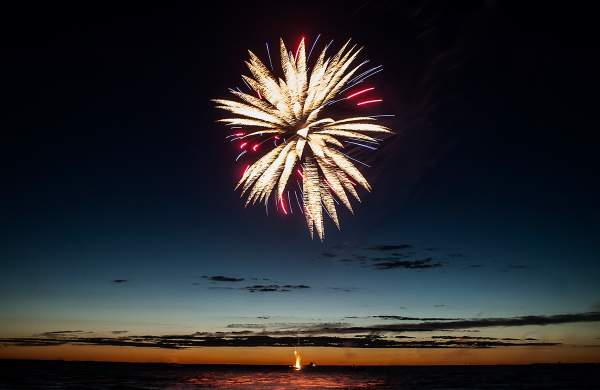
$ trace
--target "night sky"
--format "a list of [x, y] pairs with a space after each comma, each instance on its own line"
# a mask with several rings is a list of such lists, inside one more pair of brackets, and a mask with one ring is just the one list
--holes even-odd
[[[272, 347], [276, 336], [288, 347], [300, 341], [313, 361], [341, 364], [484, 362], [600, 361], [600, 242], [597, 120], [597, 42], [592, 38], [595, 24], [591, 11], [543, 2], [527, 5], [490, 1], [393, 2], [375, 1], [276, 3], [182, 3], [168, 7], [111, 5], [104, 3], [24, 5], [3, 10], [3, 116], [0, 272], [0, 358], [8, 357], [201, 362], [289, 362], [290, 348]], [[233, 188], [242, 168], [233, 162], [238, 150], [223, 139], [227, 132], [209, 99], [227, 97], [227, 88], [241, 85], [248, 48], [265, 60], [265, 41], [274, 47], [281, 35], [292, 48], [305, 36], [309, 43], [319, 34], [338, 45], [350, 37], [363, 46], [373, 64], [384, 64], [384, 71], [372, 80], [385, 102], [367, 112], [397, 115], [386, 123], [397, 132], [379, 151], [365, 154], [372, 168], [362, 170], [375, 189], [355, 206], [355, 216], [341, 212], [342, 231], [327, 221], [325, 241], [311, 240], [299, 210], [288, 216], [259, 207], [246, 208]], [[261, 355], [233, 352], [225, 346], [265, 350]]]

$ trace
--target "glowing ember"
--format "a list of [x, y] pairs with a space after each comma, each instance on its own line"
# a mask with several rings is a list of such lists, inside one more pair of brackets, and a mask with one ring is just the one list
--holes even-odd
[[285, 204], [283, 197], [284, 196], [280, 196], [280, 202], [282, 209], [283, 212], [286, 216], [288, 213], [286, 209]]
[[355, 105], [360, 106], [367, 104], [375, 103], [380, 102], [382, 102], [382, 99], [372, 99], [374, 100], [369, 100], [360, 102]]
[[374, 87], [370, 87], [353, 93], [351, 95], [347, 96], [347, 99], [350, 99], [354, 97], [369, 91], [374, 90]]
[[247, 164], [243, 171], [242, 176], [244, 176], [249, 168], [250, 168], [250, 164]]
[[301, 41], [297, 48], [295, 53], [294, 60], [295, 61], [297, 62], [299, 52], [301, 47], [304, 47], [304, 37], [302, 37]]

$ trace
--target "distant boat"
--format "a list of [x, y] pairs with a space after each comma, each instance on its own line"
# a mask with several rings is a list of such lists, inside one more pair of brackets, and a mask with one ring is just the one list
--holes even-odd
[[316, 365], [313, 361], [303, 367], [301, 361], [301, 355], [299, 349], [300, 342], [300, 338], [298, 336], [298, 342], [296, 348], [294, 349], [295, 363], [289, 367], [292, 368], [297, 371], [299, 371], [303, 369], [308, 369], [316, 367]]
[[295, 361], [294, 365], [292, 367], [293, 369], [298, 371], [302, 369], [301, 360], [301, 355], [299, 351], [298, 350], [299, 348], [300, 338], [298, 335], [298, 340], [297, 345], [294, 351]]

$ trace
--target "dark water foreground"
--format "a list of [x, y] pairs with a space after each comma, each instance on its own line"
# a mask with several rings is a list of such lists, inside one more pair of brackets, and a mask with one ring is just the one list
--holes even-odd
[[0, 360], [0, 389], [397, 389], [401, 390], [420, 389], [587, 389], [600, 389], [600, 365], [560, 365], [498, 366], [407, 366], [385, 367], [318, 367], [297, 372], [281, 366], [217, 366], [117, 363]]

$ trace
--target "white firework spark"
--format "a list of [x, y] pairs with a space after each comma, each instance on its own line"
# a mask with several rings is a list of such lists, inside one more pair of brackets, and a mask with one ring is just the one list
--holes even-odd
[[[362, 94], [374, 88], [369, 88], [352, 94], [344, 99], [337, 99], [353, 80], [372, 74], [371, 70], [355, 76], [367, 61], [356, 64], [356, 59], [362, 49], [350, 45], [350, 40], [332, 57], [326, 58], [327, 47], [321, 51], [310, 70], [307, 63], [303, 38], [294, 56], [280, 39], [281, 67], [283, 71], [283, 78], [275, 76], [253, 52], [249, 51], [249, 59], [246, 64], [253, 77], [242, 75], [245, 82], [257, 93], [258, 97], [232, 89], [235, 100], [215, 99], [218, 108], [228, 112], [234, 116], [218, 120], [230, 126], [242, 126], [251, 130], [246, 133], [238, 133], [234, 139], [243, 141], [255, 137], [267, 135], [274, 140], [274, 148], [246, 168], [236, 187], [241, 189], [242, 196], [246, 195], [246, 205], [263, 202], [267, 205], [273, 191], [284, 212], [286, 202], [291, 207], [290, 197], [285, 201], [283, 195], [291, 175], [296, 171], [301, 175], [303, 210], [311, 237], [316, 233], [320, 239], [324, 238], [323, 207], [339, 230], [340, 224], [335, 204], [340, 202], [353, 214], [353, 209], [347, 194], [360, 201], [356, 186], [371, 192], [371, 185], [344, 152], [344, 141], [364, 146], [361, 142], [376, 143], [380, 140], [372, 135], [393, 134], [390, 129], [379, 124], [374, 116], [334, 117], [327, 107], [336, 102]], [[378, 102], [382, 99], [372, 99], [357, 103], [357, 106]], [[282, 142], [277, 144], [275, 140], [282, 138]], [[260, 143], [252, 147], [255, 152]]]

